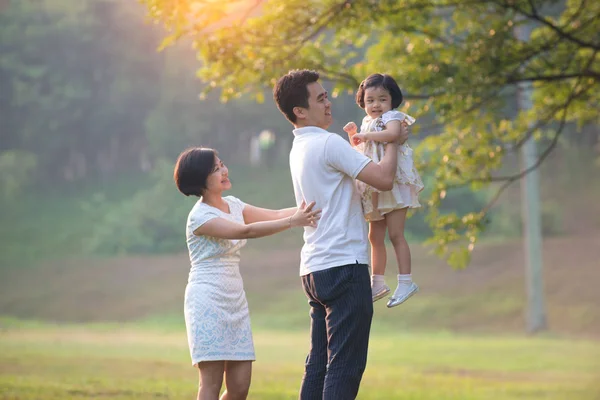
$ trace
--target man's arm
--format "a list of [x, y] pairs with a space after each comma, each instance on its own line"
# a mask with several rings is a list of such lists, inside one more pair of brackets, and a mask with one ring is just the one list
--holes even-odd
[[[355, 179], [360, 180], [380, 190], [385, 191], [392, 189], [397, 167], [397, 143], [393, 142], [386, 144], [383, 159], [377, 164], [361, 153], [352, 149], [350, 145], [338, 135], [332, 133], [325, 143], [325, 156], [329, 165]], [[403, 126], [400, 139], [408, 136], [407, 128]]]
[[386, 191], [392, 189], [397, 167], [397, 142], [404, 143], [408, 137], [408, 129], [406, 123], [400, 123], [398, 127], [399, 131], [398, 141], [389, 143], [385, 146], [383, 159], [378, 163], [370, 162], [355, 178], [379, 190]]
[[391, 120], [393, 121], [389, 121], [384, 130], [380, 131], [364, 132], [358, 133], [353, 136], [354, 141], [359, 142], [363, 142], [369, 140], [380, 142], [387, 142], [400, 141], [401, 144], [405, 142], [407, 138], [405, 139], [402, 135], [402, 125], [406, 125], [406, 122], [395, 120]]
[[385, 145], [384, 158], [378, 163], [371, 162], [365, 166], [355, 178], [381, 191], [387, 191], [392, 189], [397, 167], [397, 145], [394, 141]]

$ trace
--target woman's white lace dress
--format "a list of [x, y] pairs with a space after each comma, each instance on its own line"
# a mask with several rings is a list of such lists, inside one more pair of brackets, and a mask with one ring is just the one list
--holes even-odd
[[192, 231], [213, 218], [222, 218], [244, 224], [242, 212], [245, 204], [231, 195], [223, 198], [229, 204], [230, 214], [199, 201], [195, 204], [188, 217], [186, 232], [191, 268], [185, 293], [184, 310], [189, 347], [193, 366], [202, 361], [231, 360], [255, 360], [255, 355], [248, 306], [239, 269], [240, 249], [246, 244], [246, 240], [228, 240], [205, 236], [195, 236]]

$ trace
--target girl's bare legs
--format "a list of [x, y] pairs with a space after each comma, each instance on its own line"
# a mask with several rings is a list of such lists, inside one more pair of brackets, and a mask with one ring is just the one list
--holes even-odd
[[370, 224], [369, 235], [369, 239], [371, 246], [371, 256], [372, 278], [371, 280], [372, 294], [373, 301], [376, 301], [386, 296], [390, 289], [385, 283], [384, 276], [386, 267], [387, 259], [385, 244], [386, 224], [385, 219], [378, 221], [372, 221]]
[[387, 226], [389, 237], [394, 249], [398, 266], [398, 274], [411, 274], [411, 260], [410, 249], [404, 235], [406, 217], [408, 208], [402, 208], [404, 209], [395, 210], [385, 214], [385, 221]]
[[225, 361], [225, 378], [226, 390], [222, 395], [221, 400], [246, 400], [249, 390], [251, 379], [252, 361]]
[[395, 210], [385, 215], [385, 219], [389, 236], [395, 251], [399, 274], [398, 275], [398, 285], [394, 293], [388, 302], [388, 307], [393, 307], [399, 305], [411, 296], [418, 291], [418, 286], [412, 282], [411, 269], [411, 258], [410, 249], [404, 235], [405, 222], [408, 208]]
[[197, 400], [218, 400], [223, 381], [223, 376], [225, 369], [225, 361], [208, 361], [198, 363], [199, 375], [199, 388]]

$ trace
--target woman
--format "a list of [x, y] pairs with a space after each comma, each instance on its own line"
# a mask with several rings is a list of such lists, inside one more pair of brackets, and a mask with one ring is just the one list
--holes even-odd
[[232, 196], [222, 197], [222, 193], [231, 188], [227, 168], [218, 157], [215, 150], [207, 148], [190, 148], [180, 155], [175, 166], [174, 177], [178, 189], [187, 196], [191, 195], [200, 197], [188, 216], [186, 232], [191, 268], [185, 293], [184, 310], [189, 346], [193, 365], [199, 368], [199, 385], [198, 400], [218, 400], [224, 374], [226, 389], [221, 400], [236, 400], [246, 399], [250, 385], [252, 364], [255, 358], [248, 307], [239, 270], [240, 250], [246, 243], [245, 239], [268, 236], [296, 226], [315, 226], [321, 211], [313, 211], [314, 202], [305, 207], [276, 210], [263, 209], [246, 204]]

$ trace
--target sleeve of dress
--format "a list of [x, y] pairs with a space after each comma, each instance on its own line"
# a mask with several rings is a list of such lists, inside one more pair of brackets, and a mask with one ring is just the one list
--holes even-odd
[[359, 132], [362, 133], [364, 133], [368, 131], [368, 126], [369, 120], [370, 120], [368, 116], [365, 116], [362, 121], [361, 124]]
[[402, 121], [406, 121], [408, 125], [410, 125], [414, 124], [416, 120], [413, 117], [401, 112], [395, 110], [391, 110], [386, 112], [381, 116], [382, 121], [385, 126], [388, 122], [394, 120]]
[[187, 224], [188, 229], [192, 232], [207, 222], [220, 216], [217, 213], [211, 210], [207, 210], [206, 208], [202, 207], [197, 207], [189, 214]]

